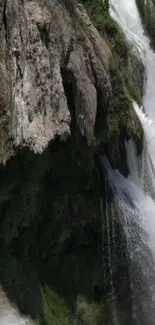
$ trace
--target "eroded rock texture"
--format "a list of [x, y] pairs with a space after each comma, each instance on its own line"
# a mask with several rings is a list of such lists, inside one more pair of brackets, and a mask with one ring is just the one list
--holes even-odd
[[0, 125], [1, 129], [0, 144], [0, 162], [5, 162], [15, 151], [17, 147], [27, 146], [35, 152], [41, 153], [52, 139], [59, 135], [61, 139], [65, 139], [70, 133], [70, 126], [71, 116], [68, 107], [63, 84], [63, 78], [66, 79], [73, 91], [76, 121], [82, 135], [86, 137], [89, 145], [93, 138], [97, 107], [97, 93], [99, 89], [104, 101], [110, 91], [110, 86], [108, 68], [109, 49], [104, 41], [93, 26], [81, 5], [77, 5], [75, 2], [50, 0], [39, 1], [39, 0], [30, 1], [26, 0], [2, 0], [0, 6]]

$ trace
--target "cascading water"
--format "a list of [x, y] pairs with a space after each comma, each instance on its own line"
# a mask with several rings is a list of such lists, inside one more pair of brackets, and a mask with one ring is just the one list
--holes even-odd
[[133, 299], [133, 315], [138, 324], [155, 325], [155, 245], [155, 203], [152, 198], [148, 195], [136, 184], [132, 180], [124, 178], [117, 170], [112, 170], [108, 163], [104, 158], [103, 165], [107, 172], [108, 180], [114, 193], [115, 201], [115, 205], [119, 214], [122, 227], [125, 233], [131, 266], [131, 280]]
[[7, 297], [3, 291], [1, 287], [0, 288], [1, 295], [0, 304], [0, 325], [34, 325], [37, 323], [35, 322], [34, 324], [34, 322], [31, 318], [20, 315], [20, 314], [16, 308], [15, 306], [11, 305]]
[[120, 24], [129, 40], [136, 47], [142, 58], [145, 66], [147, 78], [145, 92], [143, 100], [143, 109], [139, 108], [137, 104], [133, 102], [133, 106], [138, 116], [144, 130], [145, 137], [144, 142], [143, 155], [140, 162], [137, 157], [133, 142], [131, 141], [126, 145], [130, 175], [126, 178], [120, 174], [117, 170], [113, 170], [105, 158], [102, 162], [107, 176], [114, 195], [115, 206], [120, 217], [120, 222], [124, 232], [126, 239], [130, 262], [130, 271], [132, 299], [132, 311], [134, 319], [138, 325], [155, 325], [155, 87], [155, 55], [150, 47], [150, 42], [144, 33], [138, 10], [136, 6], [135, 0], [111, 0], [110, 5], [111, 14]]
[[3, 325], [34, 325], [34, 323], [28, 319], [24, 318], [23, 318], [17, 313], [13, 310], [9, 310], [5, 311], [3, 309], [3, 312], [0, 312], [0, 324]]

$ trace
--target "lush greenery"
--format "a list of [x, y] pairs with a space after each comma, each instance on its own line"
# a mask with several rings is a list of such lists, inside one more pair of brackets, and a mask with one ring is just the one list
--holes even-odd
[[153, 0], [152, 1], [146, 0], [136, 0], [136, 2], [140, 12], [142, 21], [144, 25], [146, 31], [150, 37], [151, 41], [151, 45], [155, 50], [155, 1]]
[[[109, 14], [109, 8], [108, 1], [96, 0], [98, 1], [88, 0], [84, 0], [83, 3], [95, 26], [108, 44], [112, 53], [109, 65], [112, 89], [112, 93], [106, 106], [106, 113], [102, 111], [99, 115], [100, 128], [94, 141], [97, 146], [101, 145], [103, 150], [108, 147], [108, 153], [110, 153], [110, 157], [112, 162], [119, 167], [122, 166], [119, 157], [122, 155], [120, 143], [122, 143], [122, 138], [132, 136], [139, 144], [139, 140], [142, 139], [142, 129], [135, 113], [132, 107], [132, 99], [136, 100], [141, 105], [141, 101], [143, 89], [143, 77], [144, 67], [134, 48], [128, 43], [124, 34], [119, 25], [113, 20]], [[107, 127], [103, 126], [103, 121], [107, 115]]]
[[[112, 53], [109, 67], [111, 79], [112, 93], [104, 111], [98, 106], [100, 113], [97, 118], [95, 135], [93, 145], [89, 148], [79, 132], [76, 124], [73, 94], [70, 86], [64, 85], [72, 117], [72, 137], [62, 144], [57, 138], [42, 155], [35, 155], [25, 149], [9, 161], [6, 166], [0, 168], [0, 225], [1, 229], [0, 236], [1, 251], [0, 256], [0, 274], [2, 290], [7, 293], [8, 298], [16, 304], [22, 313], [29, 315], [41, 325], [102, 325], [111, 323], [111, 302], [108, 296], [110, 278], [108, 277], [106, 248], [103, 261], [102, 243], [107, 243], [106, 230], [102, 228], [103, 223], [100, 205], [101, 190], [105, 194], [100, 187], [93, 154], [101, 150], [107, 153], [111, 161], [126, 174], [127, 172], [124, 147], [125, 137], [131, 135], [138, 139], [141, 135], [141, 129], [132, 109], [132, 98], [141, 103], [142, 83], [143, 67], [119, 27], [109, 15], [109, 6], [108, 1], [82, 0], [95, 26], [108, 43]], [[118, 272], [117, 281], [123, 273]], [[137, 73], [134, 73], [135, 65]], [[107, 120], [104, 126], [103, 120]], [[123, 250], [119, 248], [121, 255]]]

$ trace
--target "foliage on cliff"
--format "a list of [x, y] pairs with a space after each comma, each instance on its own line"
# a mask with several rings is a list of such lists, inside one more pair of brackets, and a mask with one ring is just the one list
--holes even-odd
[[155, 50], [155, 2], [154, 0], [148, 1], [150, 0], [136, 0], [137, 5], [140, 13], [141, 19], [147, 34], [149, 35], [151, 41], [151, 45]]
[[[94, 143], [101, 144], [107, 148], [111, 147], [112, 149], [108, 150], [113, 164], [121, 169], [121, 151], [120, 143], [122, 143], [122, 138], [132, 136], [138, 143], [142, 136], [142, 129], [138, 119], [132, 107], [132, 100], [134, 100], [141, 104], [143, 89], [143, 79], [144, 67], [140, 59], [138, 54], [131, 44], [129, 44], [123, 32], [120, 27], [111, 17], [109, 13], [109, 3], [106, 1], [101, 1], [85, 0], [83, 3], [91, 18], [95, 26], [101, 35], [107, 42], [111, 50], [111, 58], [109, 63], [111, 86], [112, 84], [112, 91], [111, 95], [106, 103], [106, 112], [99, 108], [99, 122], [96, 123], [97, 129], [99, 124], [99, 131]], [[106, 129], [105, 123], [103, 124], [104, 119], [106, 114], [107, 128], [107, 132]]]
[[[109, 14], [109, 6], [108, 2], [88, 0], [83, 2], [96, 28], [109, 45], [112, 54], [108, 69], [104, 75], [101, 63], [103, 58], [99, 58], [98, 48], [95, 37], [91, 43], [92, 29], [89, 30], [90, 21], [81, 34], [81, 22], [78, 21], [78, 26], [76, 47], [73, 52], [72, 44], [65, 46], [69, 50], [64, 60], [64, 48], [61, 48], [63, 42], [59, 43], [62, 52], [62, 66], [59, 76], [71, 117], [71, 135], [65, 143], [61, 142], [58, 138], [48, 146], [42, 155], [36, 155], [26, 149], [19, 148], [18, 154], [7, 162], [6, 166], [0, 168], [1, 183], [0, 188], [0, 224], [1, 228], [0, 237], [1, 248], [0, 261], [0, 272], [1, 284], [9, 299], [14, 302], [22, 313], [30, 315], [37, 322], [41, 325], [97, 325], [110, 323], [111, 311], [111, 303], [107, 297], [110, 282], [105, 261], [108, 256], [103, 257], [102, 244], [106, 242], [105, 228], [103, 224], [103, 212], [100, 205], [100, 188], [93, 154], [100, 150], [107, 153], [112, 162], [125, 173], [127, 173], [125, 159], [124, 143], [125, 137], [130, 134], [136, 138], [140, 136], [141, 130], [132, 110], [132, 97], [139, 102], [141, 101], [143, 68], [119, 27], [112, 19]], [[88, 146], [86, 139], [81, 135], [79, 124], [79, 110], [76, 110], [76, 97], [78, 104], [89, 103], [85, 95], [87, 88], [79, 86], [79, 92], [75, 93], [77, 84], [81, 82], [81, 58], [85, 57], [84, 71], [89, 70], [91, 82], [97, 88], [97, 110], [96, 127], [93, 144]], [[107, 96], [102, 85], [103, 77], [110, 74], [110, 81], [112, 88], [112, 93]], [[94, 65], [99, 62], [98, 77], [94, 76], [90, 68], [92, 61]], [[70, 17], [68, 11], [65, 17], [65, 26], [75, 23], [74, 17]], [[70, 70], [71, 74], [68, 74], [68, 55], [72, 52]], [[88, 59], [88, 53], [93, 43], [93, 60]], [[38, 25], [36, 41], [38, 41], [39, 29], [45, 32], [42, 25]], [[80, 48], [80, 59], [77, 66], [76, 53]], [[90, 111], [86, 111], [86, 117], [92, 117]], [[58, 87], [56, 95], [61, 98]], [[85, 118], [81, 130], [85, 125]], [[56, 54], [54, 59], [58, 60]], [[57, 81], [60, 87], [59, 78]], [[40, 41], [39, 46], [43, 46]]]

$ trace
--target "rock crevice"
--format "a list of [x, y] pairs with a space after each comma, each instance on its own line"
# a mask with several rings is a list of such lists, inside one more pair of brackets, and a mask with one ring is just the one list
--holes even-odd
[[110, 51], [107, 45], [92, 24], [82, 6], [75, 3], [71, 4], [74, 10], [74, 14], [71, 14], [71, 8], [68, 3], [51, 1], [6, 0], [2, 2], [0, 9], [1, 14], [0, 45], [2, 48], [0, 55], [1, 69], [3, 87], [1, 87], [0, 96], [5, 97], [5, 103], [7, 100], [5, 118], [1, 107], [0, 122], [5, 133], [1, 137], [1, 145], [0, 162], [4, 163], [11, 156], [15, 153], [18, 147], [28, 147], [35, 152], [41, 153], [47, 146], [49, 142], [59, 135], [61, 139], [66, 139], [70, 134], [70, 128], [71, 118], [65, 94], [61, 72], [62, 68], [73, 75], [74, 79], [74, 90], [75, 112], [77, 124], [82, 135], [86, 137], [88, 144], [91, 144], [94, 134], [94, 128], [96, 119], [97, 105], [97, 86], [105, 98], [107, 97], [111, 90], [108, 68], [108, 63]]

